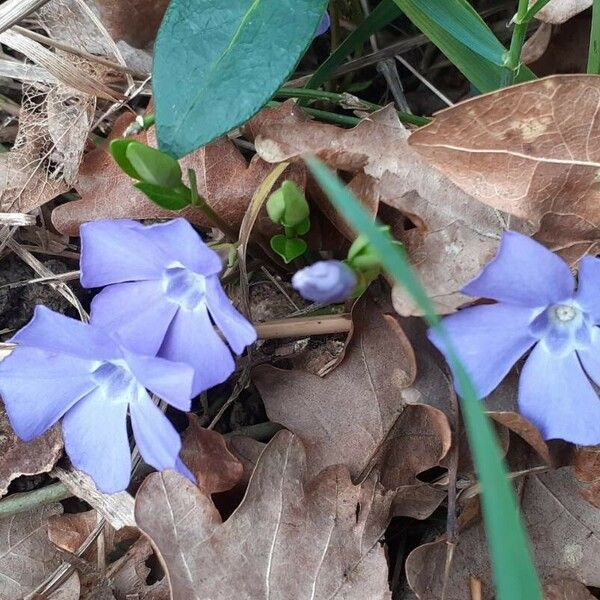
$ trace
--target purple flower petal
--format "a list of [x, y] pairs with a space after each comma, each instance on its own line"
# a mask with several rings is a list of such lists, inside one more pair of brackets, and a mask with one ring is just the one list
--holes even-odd
[[86, 223], [80, 227], [81, 243], [81, 284], [87, 288], [98, 287], [128, 281], [138, 281], [160, 278], [164, 269], [171, 260], [157, 245], [150, 243], [143, 233], [143, 226], [135, 221], [123, 220], [105, 220]]
[[12, 337], [11, 341], [23, 346], [34, 347], [52, 352], [58, 352], [85, 359], [94, 360], [107, 360], [117, 358], [119, 354], [118, 347], [105, 332], [94, 328], [89, 325], [55, 312], [43, 306], [37, 306], [31, 321]]
[[591, 348], [576, 350], [583, 367], [591, 379], [600, 387], [600, 327], [593, 327], [591, 330]]
[[[537, 341], [529, 332], [528, 326], [534, 314], [533, 309], [502, 304], [477, 306], [462, 310], [457, 313], [443, 319], [443, 324], [472, 380], [479, 395], [484, 398], [499, 384], [519, 358]], [[444, 345], [435, 332], [430, 331], [429, 336], [431, 340], [442, 353], [446, 354]]]
[[131, 403], [130, 410], [132, 425], [134, 436], [140, 452], [145, 462], [158, 470], [175, 469], [181, 448], [181, 440], [176, 430], [159, 408], [153, 403], [148, 395], [143, 395], [136, 401]]
[[174, 362], [157, 357], [143, 356], [124, 351], [126, 361], [132, 373], [142, 385], [176, 408], [183, 411], [190, 411], [192, 394], [191, 394], [194, 370], [190, 365], [179, 362]]
[[595, 324], [600, 324], [600, 259], [593, 257], [585, 257], [579, 262], [578, 291], [575, 298], [586, 312], [591, 316]]
[[208, 307], [212, 318], [225, 337], [230, 346], [236, 354], [240, 355], [244, 351], [245, 347], [255, 342], [257, 338], [256, 331], [246, 318], [237, 311], [223, 290], [220, 281], [216, 276], [206, 278], [206, 294]]
[[208, 276], [220, 273], [223, 268], [221, 259], [217, 253], [206, 245], [186, 219], [178, 218], [167, 222], [144, 227], [141, 232], [150, 242], [159, 248], [170, 258], [170, 262], [177, 261], [188, 268], [203, 275]]
[[125, 490], [130, 480], [131, 464], [130, 451], [126, 426], [127, 402], [112, 402], [101, 388], [81, 400], [67, 412], [63, 420], [63, 435], [66, 451], [74, 466], [90, 475], [101, 492], [110, 494]]
[[595, 445], [600, 443], [600, 400], [583, 370], [575, 352], [562, 355], [550, 353], [541, 342], [534, 349], [526, 361], [521, 374], [519, 385], [519, 407], [522, 414], [537, 426], [545, 439], [562, 439], [576, 444], [587, 445]]
[[178, 458], [175, 466], [175, 470], [195, 484], [197, 484], [197, 480], [195, 476], [189, 469], [181, 459], [182, 458]]
[[87, 360], [27, 347], [17, 347], [10, 355], [0, 362], [0, 392], [13, 428], [18, 436], [25, 441], [30, 441], [43, 433], [59, 420], [75, 403], [95, 389], [97, 385], [90, 376], [94, 364]]
[[515, 232], [505, 232], [496, 257], [488, 263], [479, 276], [466, 285], [462, 291], [470, 296], [488, 298], [507, 303], [531, 307], [539, 307], [567, 300], [572, 296], [574, 289], [574, 280], [567, 264], [559, 257], [537, 242], [526, 236]]
[[328, 12], [325, 12], [317, 30], [316, 34], [315, 32], [315, 37], [319, 36], [325, 33], [329, 30], [331, 22], [330, 20], [330, 16]]
[[226, 380], [231, 374], [236, 366], [230, 351], [215, 331], [205, 306], [200, 306], [192, 311], [183, 309], [179, 309], [168, 330], [159, 353], [161, 357], [177, 362], [183, 362], [191, 365], [195, 369], [195, 374], [192, 392], [193, 396]]
[[165, 334], [177, 310], [177, 305], [167, 301], [159, 281], [143, 281], [118, 284], [107, 287], [94, 297], [91, 308], [91, 322], [93, 326], [113, 333], [127, 348], [140, 354], [153, 355], [157, 353], [162, 343]]

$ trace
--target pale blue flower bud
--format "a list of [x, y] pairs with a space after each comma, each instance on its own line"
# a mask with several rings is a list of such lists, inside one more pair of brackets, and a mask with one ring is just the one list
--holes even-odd
[[305, 299], [324, 304], [342, 302], [351, 296], [357, 284], [357, 277], [354, 271], [344, 263], [336, 260], [318, 262], [297, 272], [292, 279], [292, 285]]

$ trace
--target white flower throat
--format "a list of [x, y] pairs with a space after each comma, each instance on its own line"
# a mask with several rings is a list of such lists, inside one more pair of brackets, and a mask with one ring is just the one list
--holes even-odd
[[592, 323], [590, 318], [575, 301], [569, 301], [562, 303], [551, 305], [536, 316], [530, 326], [530, 330], [533, 335], [542, 341], [551, 352], [563, 354], [579, 349], [589, 348], [591, 343]]
[[206, 288], [206, 277], [193, 271], [180, 264], [176, 264], [168, 268], [164, 271], [162, 280], [165, 293], [169, 301], [177, 304], [183, 309], [192, 311], [205, 304]]

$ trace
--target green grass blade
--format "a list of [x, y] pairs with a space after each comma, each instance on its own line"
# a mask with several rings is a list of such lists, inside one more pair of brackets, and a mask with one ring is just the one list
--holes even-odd
[[593, 4], [592, 21], [592, 26], [591, 30], [589, 48], [587, 69], [587, 73], [592, 74], [600, 74], [600, 0], [594, 0]]
[[[505, 79], [505, 70], [503, 66], [506, 53], [506, 49], [466, 0], [394, 0], [412, 22], [430, 39], [479, 91], [485, 93], [501, 88]], [[521, 66], [514, 82], [519, 83], [535, 79], [535, 75], [526, 67]]]
[[333, 73], [343, 62], [346, 57], [367, 40], [370, 36], [379, 31], [396, 18], [402, 15], [402, 11], [398, 7], [393, 0], [383, 0], [365, 19], [357, 29], [350, 34], [317, 70], [305, 87], [311, 89], [316, 89], [329, 79]]
[[404, 286], [425, 313], [427, 322], [434, 328], [447, 347], [451, 366], [463, 393], [461, 401], [466, 428], [482, 490], [482, 502], [483, 514], [499, 600], [542, 600], [542, 594], [525, 531], [519, 515], [515, 494], [507, 477], [506, 470], [492, 426], [484, 411], [471, 382], [434, 310], [429, 298], [403, 255], [382, 232], [355, 196], [315, 157], [307, 157], [306, 161], [310, 170], [337, 210], [357, 232], [366, 236], [377, 252], [385, 268], [397, 283]]

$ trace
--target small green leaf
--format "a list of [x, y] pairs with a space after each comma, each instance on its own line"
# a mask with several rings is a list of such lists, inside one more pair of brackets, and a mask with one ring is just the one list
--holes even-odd
[[307, 234], [310, 230], [311, 225], [310, 223], [310, 219], [307, 217], [305, 220], [300, 223], [294, 228], [298, 236], [302, 236]]
[[[267, 202], [267, 212], [272, 221], [287, 228], [295, 228], [301, 224], [305, 225], [310, 213], [310, 209], [304, 194], [293, 181], [288, 180], [283, 182], [282, 186], [272, 194]], [[303, 233], [296, 232], [300, 235]]]
[[154, 49], [153, 87], [156, 110], [157, 132], [160, 148], [176, 157], [180, 157], [208, 143], [246, 121], [266, 103], [291, 73], [311, 42], [326, 9], [326, 0], [195, 0], [172, 0], [163, 20]]
[[286, 264], [303, 255], [307, 249], [307, 245], [305, 241], [299, 238], [288, 238], [283, 235], [276, 235], [271, 240], [271, 248], [283, 259]]
[[190, 190], [184, 186], [176, 188], [166, 188], [145, 182], [138, 182], [133, 185], [141, 191], [151, 200], [161, 207], [168, 210], [177, 211], [191, 205], [191, 197]]
[[182, 176], [182, 172], [178, 162], [172, 157], [158, 150], [141, 143], [134, 141], [125, 147], [125, 156], [134, 169], [138, 174], [138, 180], [163, 188], [175, 188], [181, 184]]
[[116, 139], [111, 142], [109, 146], [109, 150], [115, 161], [126, 174], [133, 179], [140, 180], [140, 176], [126, 156], [126, 152], [129, 145], [136, 142], [133, 140], [124, 138], [122, 139]]

